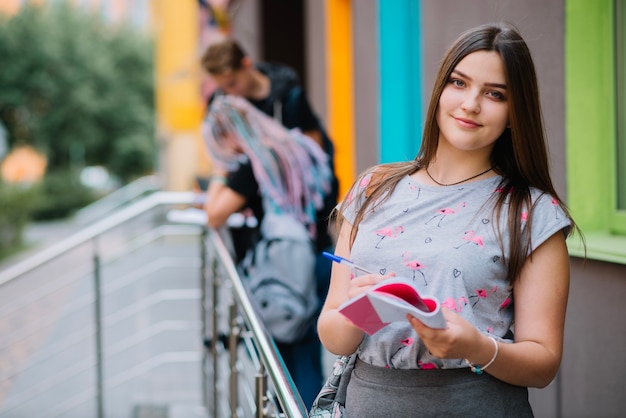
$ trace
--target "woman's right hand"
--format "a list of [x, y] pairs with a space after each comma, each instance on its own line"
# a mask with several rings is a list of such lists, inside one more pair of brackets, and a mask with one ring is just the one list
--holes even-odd
[[394, 272], [383, 275], [379, 274], [368, 274], [356, 276], [352, 274], [351, 279], [349, 283], [348, 294], [348, 300], [358, 295], [367, 291], [372, 287], [382, 281], [396, 276], [395, 272]]

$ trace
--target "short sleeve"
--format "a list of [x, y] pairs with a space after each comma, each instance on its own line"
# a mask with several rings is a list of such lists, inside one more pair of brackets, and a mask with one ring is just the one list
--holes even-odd
[[372, 177], [372, 170], [363, 175], [352, 185], [345, 198], [345, 202], [340, 202], [339, 206], [342, 210], [341, 214], [347, 221], [353, 224], [357, 213], [365, 201], [367, 188], [371, 181]]
[[[572, 222], [562, 208], [558, 200], [548, 194], [543, 193], [536, 197], [532, 213], [531, 234], [531, 252], [537, 248], [558, 231], [563, 231], [564, 236], [568, 235]], [[527, 214], [522, 215], [527, 217]]]
[[249, 160], [244, 163], [240, 164], [239, 168], [235, 171], [229, 172], [227, 176], [228, 180], [228, 187], [243, 196], [249, 201], [258, 195], [258, 184], [256, 181], [250, 161]]
[[263, 218], [262, 198], [259, 192], [259, 187], [254, 174], [250, 161], [249, 160], [244, 163], [241, 163], [238, 169], [227, 174], [227, 187], [246, 198], [246, 207], [250, 208], [259, 220]]

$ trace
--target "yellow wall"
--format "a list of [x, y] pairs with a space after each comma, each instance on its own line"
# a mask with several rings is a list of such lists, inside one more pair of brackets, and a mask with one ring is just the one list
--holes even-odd
[[165, 187], [169, 190], [189, 190], [192, 186], [194, 177], [200, 172], [205, 171], [208, 163], [202, 142], [199, 129], [204, 109], [200, 92], [200, 74], [198, 62], [198, 32], [199, 7], [197, 0], [152, 0], [153, 26], [156, 43], [156, 102], [158, 135], [165, 144], [165, 157], [162, 162], [166, 181]]
[[334, 142], [336, 150], [335, 165], [340, 184], [340, 198], [344, 196], [355, 178], [354, 119], [353, 64], [352, 7], [351, 0], [326, 0], [325, 6], [326, 22], [326, 32], [327, 94], [328, 130]]

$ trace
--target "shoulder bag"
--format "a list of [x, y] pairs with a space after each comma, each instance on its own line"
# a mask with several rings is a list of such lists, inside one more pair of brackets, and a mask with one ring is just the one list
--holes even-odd
[[316, 397], [309, 412], [308, 418], [342, 418], [345, 408], [346, 390], [352, 374], [357, 354], [355, 353], [349, 356], [339, 356], [335, 361], [332, 371]]

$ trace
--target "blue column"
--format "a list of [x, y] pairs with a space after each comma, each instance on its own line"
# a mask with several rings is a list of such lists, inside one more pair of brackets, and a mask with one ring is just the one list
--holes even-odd
[[420, 146], [423, 122], [422, 107], [422, 83], [420, 35], [420, 24], [419, 0], [378, 0], [379, 16], [380, 76], [380, 94], [379, 113], [380, 117], [379, 152], [381, 162], [390, 162], [411, 160], [416, 156]]

